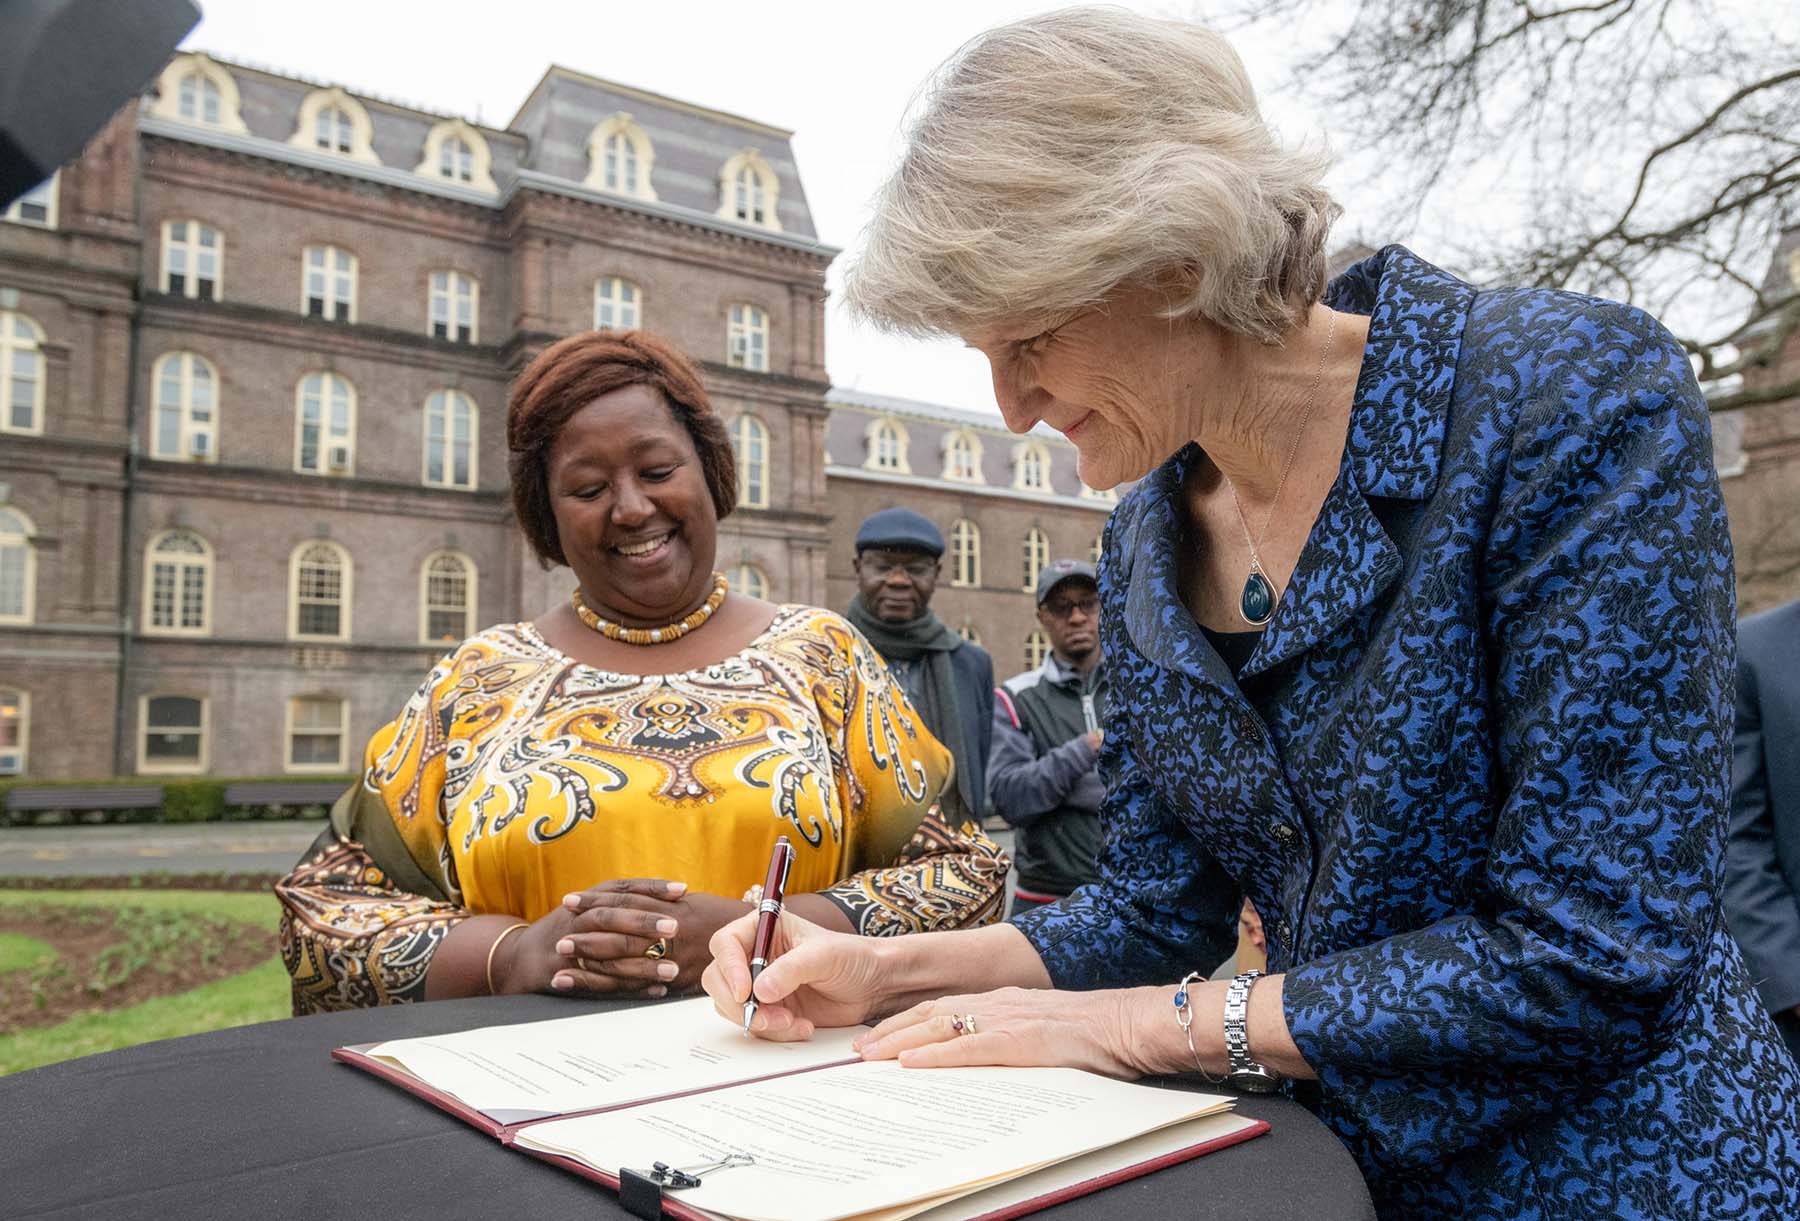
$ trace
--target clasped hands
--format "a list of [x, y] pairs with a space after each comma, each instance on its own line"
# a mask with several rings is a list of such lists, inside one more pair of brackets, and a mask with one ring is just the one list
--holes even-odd
[[[669, 993], [694, 990], [710, 956], [708, 942], [719, 927], [751, 910], [749, 903], [688, 890], [686, 883], [652, 878], [613, 879], [564, 897], [563, 903], [499, 945], [492, 976], [496, 993], [550, 992], [616, 997], [659, 997]], [[645, 953], [661, 938], [669, 949], [659, 958]]]
[[[956, 934], [925, 934], [893, 939], [867, 937], [825, 930], [786, 910], [778, 920], [771, 961], [754, 983], [758, 1006], [750, 1032], [775, 1042], [808, 1040], [816, 1028], [854, 1025], [892, 1013], [853, 1044], [864, 1060], [897, 1059], [909, 1068], [985, 1065], [1075, 1067], [1119, 1078], [1137, 1078], [1153, 1070], [1134, 1054], [1142, 1044], [1133, 1037], [1142, 1016], [1143, 989], [1074, 992], [1012, 986], [980, 994], [943, 996], [904, 1007], [895, 986], [898, 943]], [[753, 914], [725, 925], [711, 939], [711, 960], [700, 981], [721, 1016], [738, 1025], [751, 988], [749, 958], [755, 924]], [[974, 1032], [955, 1024], [970, 1013], [978, 1016]]]

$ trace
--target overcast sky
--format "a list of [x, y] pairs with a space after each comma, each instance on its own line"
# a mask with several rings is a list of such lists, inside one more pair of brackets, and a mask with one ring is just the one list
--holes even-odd
[[[984, 28], [1059, 5], [976, 0], [924, 0], [898, 7], [804, 0], [751, 4], [698, 0], [658, 4], [620, 3], [615, 0], [358, 0], [282, 4], [261, 0], [199, 0], [206, 16], [182, 45], [262, 67], [342, 84], [349, 90], [504, 126], [551, 63], [795, 130], [794, 146], [816, 228], [825, 243], [851, 248], [866, 216], [866, 205], [898, 151], [898, 122], [916, 86], [958, 45]], [[834, 301], [829, 313], [827, 349], [831, 378], [841, 386], [993, 411], [985, 360], [958, 345], [887, 338], [852, 326]], [[1285, 62], [1278, 47], [1240, 45], [1270, 117], [1287, 136], [1330, 137], [1316, 117], [1276, 89]], [[1366, 231], [1350, 198], [1339, 233]], [[1186, 5], [1139, 3], [1130, 7], [1157, 13], [1188, 12]], [[835, 264], [829, 281], [835, 293], [840, 275]]]

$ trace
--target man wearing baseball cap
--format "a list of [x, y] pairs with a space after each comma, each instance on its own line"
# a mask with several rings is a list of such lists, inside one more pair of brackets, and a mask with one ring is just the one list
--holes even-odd
[[1037, 617], [1052, 644], [1043, 666], [1011, 678], [995, 694], [989, 780], [994, 810], [1017, 830], [1014, 852], [1018, 875], [1013, 911], [1054, 902], [1097, 877], [1097, 860], [1102, 838], [1098, 812], [1105, 789], [1096, 766], [1105, 712], [1106, 689], [1099, 634], [1099, 591], [1094, 567], [1078, 560], [1059, 559], [1044, 567], [1036, 585]]
[[956, 785], [941, 798], [947, 821], [954, 827], [967, 820], [979, 824], [987, 812], [986, 765], [990, 745], [993, 666], [991, 657], [977, 645], [964, 641], [929, 609], [946, 544], [936, 525], [916, 511], [895, 507], [872, 514], [860, 525], [855, 540], [855, 566], [859, 590], [845, 614], [882, 655], [930, 732], [953, 753]]

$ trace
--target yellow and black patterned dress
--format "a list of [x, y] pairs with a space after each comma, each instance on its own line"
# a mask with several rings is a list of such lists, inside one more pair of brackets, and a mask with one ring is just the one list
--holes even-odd
[[788, 889], [827, 894], [862, 934], [885, 935], [989, 923], [1000, 917], [1008, 859], [974, 827], [947, 827], [935, 806], [953, 766], [864, 638], [837, 613], [791, 604], [746, 649], [703, 669], [651, 677], [600, 671], [555, 649], [528, 623], [495, 626], [471, 638], [436, 666], [396, 719], [376, 733], [366, 749], [363, 778], [333, 809], [333, 827], [276, 890], [283, 905], [281, 941], [299, 1013], [422, 999], [430, 957], [454, 923], [473, 914], [505, 914], [536, 921], [565, 895], [612, 877], [660, 877], [687, 882], [692, 890], [735, 897], [761, 878], [776, 836], [786, 834], [797, 850]]

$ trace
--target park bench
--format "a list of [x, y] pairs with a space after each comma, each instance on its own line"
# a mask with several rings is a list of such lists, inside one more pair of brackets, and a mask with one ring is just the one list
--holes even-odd
[[6, 793], [5, 807], [10, 811], [154, 809], [163, 805], [163, 791], [160, 785], [139, 786], [59, 787], [14, 787]]
[[266, 806], [331, 806], [346, 787], [341, 780], [325, 781], [278, 781], [233, 783], [226, 786], [224, 800], [226, 807], [259, 805]]

